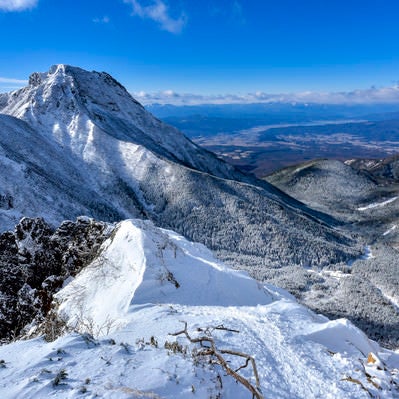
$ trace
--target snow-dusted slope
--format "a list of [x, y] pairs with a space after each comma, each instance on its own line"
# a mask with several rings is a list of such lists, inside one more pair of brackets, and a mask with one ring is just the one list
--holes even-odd
[[266, 177], [267, 181], [275, 185], [288, 194], [312, 207], [336, 216], [341, 216], [346, 215], [357, 217], [357, 212], [355, 212], [360, 203], [373, 198], [378, 190], [378, 186], [375, 180], [367, 173], [358, 171], [341, 161], [320, 159], [307, 162], [282, 169]]
[[56, 397], [61, 398], [166, 398], [175, 399], [196, 398], [245, 399], [251, 397], [251, 393], [223, 370], [214, 357], [202, 355], [199, 344], [191, 343], [184, 335], [170, 336], [184, 328], [182, 321], [187, 323], [187, 331], [191, 337], [213, 337], [216, 349], [228, 360], [228, 365], [255, 387], [256, 379], [250, 363], [245, 368], [245, 359], [229, 354], [225, 350], [248, 354], [254, 358], [259, 376], [259, 389], [264, 398], [343, 398], [397, 398], [399, 355], [382, 349], [346, 320], [329, 321], [298, 304], [290, 295], [271, 286], [261, 286], [244, 274], [229, 269], [218, 261], [201, 245], [191, 243], [173, 232], [155, 228], [150, 222], [131, 220], [120, 223], [111, 237], [103, 243], [103, 250], [98, 258], [57, 294], [57, 313], [77, 331], [95, 333], [97, 340], [87, 334], [69, 333], [48, 344], [41, 338], [0, 346], [0, 395], [3, 399]]
[[[397, 252], [387, 245], [397, 248], [399, 237], [397, 228], [399, 215], [398, 206], [399, 187], [393, 180], [393, 174], [383, 178], [383, 170], [389, 171], [388, 161], [382, 170], [383, 162], [376, 161], [370, 162], [359, 160], [344, 163], [336, 160], [314, 160], [280, 170], [267, 177], [270, 182], [294, 197], [310, 206], [333, 215], [348, 223], [347, 227], [359, 233], [366, 245], [363, 255], [339, 266], [328, 267], [323, 270], [316, 270], [309, 268], [307, 278], [300, 278], [304, 268], [292, 270], [291, 275], [277, 272], [268, 281], [288, 289], [305, 305], [316, 311], [331, 317], [348, 317], [371, 337], [386, 346], [399, 347], [399, 314], [396, 306], [399, 290], [399, 266], [397, 262]], [[369, 256], [371, 247], [373, 256]], [[373, 173], [375, 166], [377, 174]]]
[[[170, 228], [217, 251], [219, 255], [244, 264], [254, 270], [255, 265], [325, 264], [338, 262], [359, 255], [359, 249], [351, 238], [326, 224], [334, 220], [307, 208], [270, 185], [240, 173], [208, 152], [195, 145], [180, 132], [156, 119], [134, 100], [122, 86], [106, 73], [91, 72], [65, 65], [56, 65], [46, 73], [35, 73], [30, 76], [29, 86], [0, 97], [0, 124], [1, 148], [3, 171], [10, 169], [10, 175], [1, 174], [0, 198], [13, 198], [12, 206], [0, 206], [0, 228], [11, 228], [21, 214], [29, 217], [43, 216], [53, 225], [83, 214], [107, 221], [117, 221], [132, 217], [149, 218], [164, 228]], [[261, 279], [263, 275], [260, 269], [257, 274]]]
[[85, 170], [86, 166], [85, 162], [74, 154], [67, 148], [62, 149], [49, 137], [40, 133], [24, 121], [11, 116], [0, 114], [0, 166], [2, 171], [0, 175], [0, 223], [1, 229], [13, 227], [23, 216], [44, 216], [51, 222], [60, 221], [60, 215], [75, 216], [85, 214], [90, 214], [100, 219], [107, 219], [120, 216], [113, 204], [97, 194], [101, 185]]

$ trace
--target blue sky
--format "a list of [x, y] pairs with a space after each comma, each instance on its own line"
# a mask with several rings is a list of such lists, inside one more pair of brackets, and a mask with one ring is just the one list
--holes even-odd
[[394, 0], [148, 0], [0, 0], [0, 91], [17, 86], [34, 71], [46, 71], [52, 64], [66, 63], [92, 70], [106, 70], [133, 92], [162, 92], [168, 90], [181, 93], [196, 93], [204, 95], [223, 93], [239, 94], [260, 92], [271, 93], [285, 93], [309, 91], [343, 91], [394, 86], [399, 79], [399, 1]]

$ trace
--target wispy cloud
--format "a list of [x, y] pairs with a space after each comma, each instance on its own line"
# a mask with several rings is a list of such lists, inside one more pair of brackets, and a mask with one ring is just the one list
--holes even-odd
[[0, 84], [9, 84], [24, 85], [28, 84], [28, 82], [29, 81], [25, 80], [10, 78], [0, 77]]
[[38, 3], [38, 0], [0, 0], [0, 10], [12, 12], [13, 11], [22, 11], [28, 9], [34, 8]]
[[110, 18], [108, 16], [104, 16], [100, 18], [99, 17], [93, 18], [92, 22], [99, 24], [108, 24], [110, 22]]
[[243, 8], [241, 4], [238, 0], [236, 0], [233, 2], [232, 9], [232, 16], [234, 20], [243, 25], [246, 23], [246, 20], [244, 15]]
[[162, 104], [187, 105], [212, 104], [235, 104], [268, 103], [278, 102], [287, 103], [306, 103], [329, 104], [362, 104], [385, 103], [399, 103], [399, 85], [395, 85], [390, 87], [362, 89], [346, 92], [308, 92], [277, 94], [272, 94], [259, 91], [259, 92], [244, 94], [243, 95], [235, 94], [204, 95], [187, 93], [179, 93], [169, 90], [154, 93], [138, 92], [133, 94], [137, 99], [145, 105], [157, 103]]
[[169, 8], [164, 1], [160, 0], [154, 0], [148, 5], [142, 5], [139, 0], [124, 0], [125, 3], [132, 5], [132, 15], [137, 16], [143, 19], [149, 19], [154, 21], [158, 23], [161, 29], [167, 31], [171, 33], [177, 34], [181, 32], [186, 23], [187, 19], [186, 14], [182, 11], [178, 18], [171, 17]]
[[12, 78], [0, 77], [0, 93], [6, 92], [21, 88], [22, 87], [27, 85], [28, 81], [27, 80], [17, 79]]

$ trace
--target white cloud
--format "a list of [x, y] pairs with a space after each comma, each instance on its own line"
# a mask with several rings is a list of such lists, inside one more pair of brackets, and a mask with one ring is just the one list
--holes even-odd
[[110, 18], [108, 16], [104, 16], [100, 18], [97, 17], [92, 20], [94, 23], [103, 24], [108, 24], [110, 22]]
[[132, 5], [132, 15], [137, 16], [143, 19], [149, 19], [154, 21], [159, 24], [161, 29], [167, 31], [171, 33], [177, 34], [181, 32], [183, 28], [186, 23], [187, 18], [183, 11], [178, 18], [174, 18], [169, 15], [169, 9], [165, 2], [161, 0], [153, 0], [151, 4], [147, 5], [143, 5], [137, 0], [124, 0], [125, 3]]
[[38, 0], [0, 0], [0, 10], [7, 11], [21, 11], [32, 8], [36, 6], [38, 2]]
[[142, 92], [133, 93], [134, 97], [145, 105], [157, 103], [162, 104], [187, 105], [212, 104], [240, 104], [280, 102], [287, 103], [294, 103], [341, 104], [365, 104], [388, 103], [399, 103], [399, 85], [395, 85], [391, 87], [361, 89], [348, 92], [304, 92], [294, 93], [272, 94], [259, 91], [259, 92], [244, 94], [228, 94], [206, 95], [187, 93], [177, 93], [172, 90], [150, 93]]

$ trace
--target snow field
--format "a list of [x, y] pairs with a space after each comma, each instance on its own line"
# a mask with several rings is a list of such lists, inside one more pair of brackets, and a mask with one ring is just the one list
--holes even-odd
[[[346, 380], [350, 378], [359, 381], [371, 392], [385, 398], [397, 398], [397, 392], [391, 390], [391, 371], [379, 370], [372, 364], [364, 366], [367, 362], [361, 350], [373, 348], [381, 352], [378, 356], [387, 358], [383, 364], [398, 363], [398, 356], [386, 351], [382, 352], [354, 327], [345, 321], [327, 322], [299, 305], [282, 298], [272, 304], [255, 307], [227, 307], [163, 305], [132, 306], [129, 313], [129, 321], [123, 328], [95, 341], [86, 335], [69, 334], [51, 343], [46, 343], [40, 339], [21, 341], [0, 348], [0, 357], [5, 360], [5, 368], [0, 370], [2, 377], [0, 388], [3, 398], [40, 398], [54, 396], [62, 398], [82, 398], [82, 389], [86, 397], [122, 398], [141, 397], [183, 398], [192, 397], [206, 398], [215, 397], [245, 399], [251, 396], [247, 390], [239, 385], [218, 366], [210, 366], [206, 359], [195, 359], [195, 346], [182, 336], [176, 338], [169, 335], [182, 329], [181, 319], [187, 322], [190, 333], [194, 336], [198, 336], [197, 328], [222, 325], [240, 332], [217, 330], [212, 332], [218, 348], [237, 350], [251, 355], [255, 358], [264, 397], [283, 398], [366, 398], [370, 395], [361, 389], [359, 384]], [[177, 342], [185, 353], [171, 351], [164, 348], [165, 342]], [[364, 371], [366, 366], [375, 383], [385, 387], [383, 391], [378, 390], [368, 381]], [[239, 371], [243, 376], [255, 384], [250, 366]], [[60, 370], [64, 370], [68, 375], [58, 386], [53, 383]], [[238, 368], [245, 360], [229, 357], [231, 365]]]

